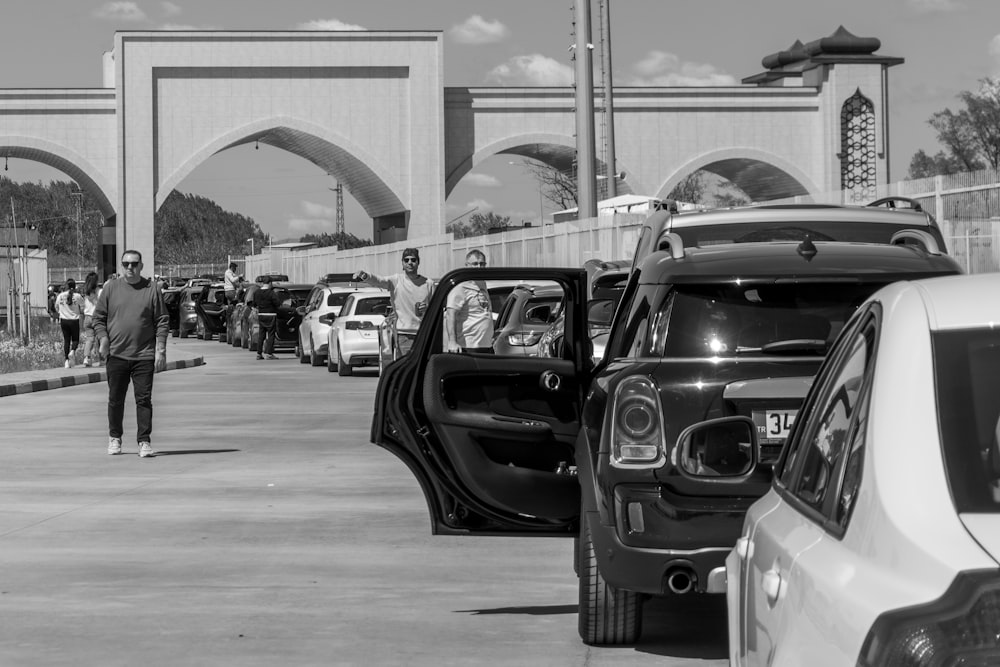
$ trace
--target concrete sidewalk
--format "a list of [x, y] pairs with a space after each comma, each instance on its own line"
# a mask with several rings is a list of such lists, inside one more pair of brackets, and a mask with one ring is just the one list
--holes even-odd
[[[0, 374], [0, 397], [9, 396], [97, 382], [106, 382], [107, 376], [105, 367], [84, 367], [79, 365], [73, 368], [55, 368]], [[167, 371], [192, 367], [204, 364], [204, 357], [175, 343], [172, 339], [168, 339], [167, 358]]]

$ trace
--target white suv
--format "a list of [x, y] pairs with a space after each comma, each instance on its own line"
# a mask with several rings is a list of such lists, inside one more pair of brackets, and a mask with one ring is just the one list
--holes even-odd
[[381, 292], [378, 288], [334, 286], [318, 284], [309, 293], [305, 305], [300, 307], [298, 311], [302, 318], [298, 333], [298, 343], [296, 347], [296, 353], [302, 364], [309, 363], [313, 366], [321, 366], [325, 363], [328, 352], [327, 342], [329, 330], [335, 318], [339, 315], [341, 308], [349, 295], [356, 292]]

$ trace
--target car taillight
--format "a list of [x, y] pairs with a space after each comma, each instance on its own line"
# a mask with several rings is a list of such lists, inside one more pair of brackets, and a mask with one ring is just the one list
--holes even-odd
[[663, 422], [658, 389], [652, 380], [645, 376], [632, 376], [622, 381], [615, 390], [611, 406], [611, 418], [605, 421], [609, 426], [611, 461], [615, 467], [640, 468], [660, 467], [666, 461]]
[[938, 599], [929, 603], [884, 613], [877, 618], [867, 636], [857, 663], [859, 667], [931, 667], [944, 666], [983, 667], [1000, 664], [1000, 573], [996, 570], [960, 572], [947, 591]]
[[331, 313], [321, 315], [318, 319], [319, 322], [326, 325], [332, 325], [333, 321], [336, 319], [336, 315]]
[[350, 330], [366, 330], [375, 329], [376, 325], [370, 321], [347, 321], [345, 324], [345, 329]]
[[523, 331], [514, 333], [508, 335], [507, 339], [509, 344], [513, 346], [529, 346], [534, 345], [538, 342], [542, 335], [542, 332]]

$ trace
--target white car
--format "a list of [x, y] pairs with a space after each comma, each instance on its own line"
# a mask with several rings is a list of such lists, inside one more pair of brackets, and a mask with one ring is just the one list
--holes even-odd
[[350, 294], [357, 292], [369, 292], [382, 293], [378, 288], [365, 288], [341, 286], [331, 286], [318, 284], [310, 291], [305, 304], [298, 309], [302, 319], [298, 332], [298, 344], [295, 352], [302, 364], [309, 363], [313, 366], [321, 366], [328, 359], [328, 332], [333, 322], [339, 314], [343, 305]]
[[378, 368], [380, 346], [379, 329], [390, 307], [390, 296], [388, 290], [373, 288], [367, 288], [349, 295], [338, 316], [334, 321], [327, 334], [328, 353], [327, 358], [327, 367], [330, 372], [336, 371], [342, 376], [352, 375], [353, 367], [368, 365]]
[[1000, 665], [1000, 298], [1000, 273], [894, 283], [873, 295], [848, 322], [817, 375], [776, 466], [771, 490], [748, 510], [740, 538], [726, 561], [730, 659], [733, 665], [843, 666]]

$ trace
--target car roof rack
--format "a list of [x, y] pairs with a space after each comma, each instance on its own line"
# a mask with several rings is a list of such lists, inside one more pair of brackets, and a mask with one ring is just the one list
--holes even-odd
[[873, 201], [866, 205], [868, 207], [886, 207], [892, 209], [897, 208], [897, 203], [904, 203], [909, 204], [909, 208], [918, 212], [925, 212], [918, 200], [902, 196], [888, 196]]
[[894, 233], [890, 239], [890, 245], [915, 245], [907, 241], [916, 241], [916, 244], [921, 246], [926, 253], [933, 255], [939, 255], [943, 254], [934, 236], [925, 231], [916, 229], [904, 229]]
[[685, 258], [685, 250], [683, 241], [679, 234], [672, 232], [665, 232], [660, 235], [655, 249], [659, 251], [669, 250], [672, 258], [676, 260]]

